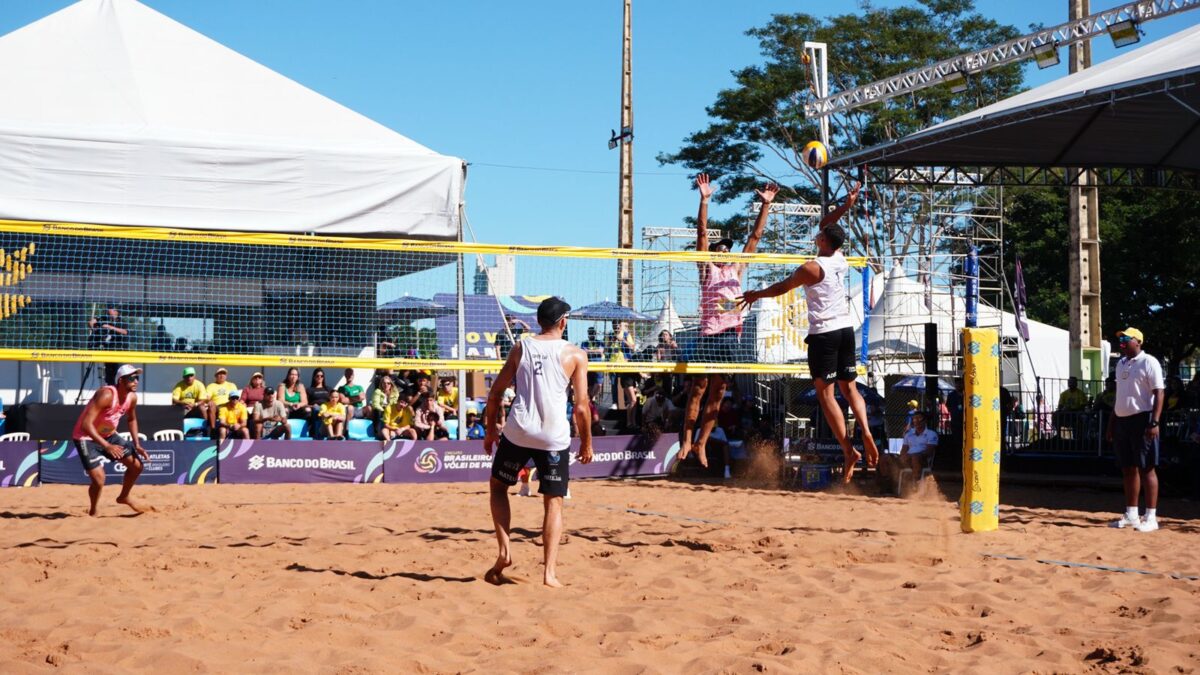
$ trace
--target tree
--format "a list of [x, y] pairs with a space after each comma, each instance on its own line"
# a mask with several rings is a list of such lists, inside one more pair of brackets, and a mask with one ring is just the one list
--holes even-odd
[[[721, 91], [707, 111], [714, 120], [708, 127], [689, 136], [678, 152], [659, 154], [659, 162], [682, 165], [698, 173], [707, 171], [718, 184], [717, 203], [750, 198], [755, 184], [769, 179], [785, 187], [780, 197], [817, 202], [818, 178], [801, 159], [802, 146], [818, 136], [816, 121], [803, 117], [803, 100], [813, 96], [809, 66], [804, 63], [803, 41], [814, 40], [829, 44], [831, 89], [844, 90], [1017, 36], [1016, 30], [975, 13], [973, 0], [920, 0], [918, 6], [879, 8], [860, 2], [860, 12], [821, 19], [805, 14], [774, 15], [768, 24], [747, 33], [758, 39], [766, 62], [736, 71], [737, 87]], [[895, 139], [1018, 92], [1022, 82], [1020, 67], [1016, 65], [991, 70], [971, 79], [967, 91], [956, 95], [941, 86], [834, 116], [830, 143], [842, 153]], [[923, 203], [887, 186], [868, 186], [870, 207], [842, 220], [852, 238], [848, 249], [869, 256], [905, 256], [913, 251]], [[750, 215], [737, 214], [725, 220], [711, 219], [709, 224], [737, 239], [748, 231]]]
[[[1149, 352], [1165, 359], [1171, 371], [1200, 348], [1200, 314], [1194, 310], [1200, 305], [1200, 258], [1194, 254], [1200, 244], [1200, 195], [1166, 190], [1114, 189], [1101, 192], [1099, 221], [1102, 244], [1102, 316], [1106, 340], [1123, 327], [1134, 326], [1146, 333]], [[1029, 189], [1016, 192], [1006, 214], [1005, 237], [1006, 250], [1021, 254], [1029, 300], [1029, 317], [1065, 329], [1068, 323], [1069, 292], [1063, 272], [1067, 254], [1062, 245], [1068, 238], [1067, 195], [1063, 189]]]

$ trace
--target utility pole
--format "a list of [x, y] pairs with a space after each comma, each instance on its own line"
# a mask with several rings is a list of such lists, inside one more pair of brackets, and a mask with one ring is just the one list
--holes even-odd
[[[1084, 381], [1105, 379], [1106, 370], [1102, 357], [1100, 241], [1098, 222], [1098, 193], [1092, 172], [1086, 172], [1078, 179], [1079, 186], [1069, 188], [1069, 282], [1070, 304], [1069, 320], [1070, 346], [1070, 373]], [[1074, 73], [1091, 66], [1092, 57], [1090, 38], [1069, 45], [1069, 72]], [[1090, 15], [1090, 0], [1068, 0], [1070, 21]]]
[[[620, 143], [618, 248], [629, 249], [633, 248], [633, 161], [632, 144], [633, 140], [632, 69], [631, 0], [624, 0], [623, 23], [621, 82], [621, 135], [615, 137]], [[629, 259], [618, 259], [617, 299], [619, 304], [634, 308], [633, 260]]]

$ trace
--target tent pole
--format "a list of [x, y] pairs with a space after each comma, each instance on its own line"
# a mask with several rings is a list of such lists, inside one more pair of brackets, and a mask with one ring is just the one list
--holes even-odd
[[[456, 257], [457, 269], [457, 347], [459, 359], [465, 359], [465, 281], [464, 254], [460, 252]], [[466, 439], [466, 372], [463, 368], [457, 371], [458, 405], [458, 440]], [[462, 168], [463, 174], [458, 203], [458, 242], [463, 243], [463, 225], [465, 218], [465, 194], [467, 175], [467, 165], [464, 161]]]

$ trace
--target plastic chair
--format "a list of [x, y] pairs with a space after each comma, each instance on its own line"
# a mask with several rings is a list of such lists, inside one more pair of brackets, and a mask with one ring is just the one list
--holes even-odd
[[346, 432], [348, 440], [367, 441], [374, 440], [373, 420], [357, 418], [349, 420]]
[[0, 442], [7, 442], [30, 441], [30, 434], [26, 432], [11, 432], [0, 435]]
[[[118, 436], [125, 440], [131, 440], [131, 434], [128, 432], [119, 432]], [[148, 437], [144, 434], [140, 433], [138, 435], [140, 441], [147, 441]]]
[[182, 421], [182, 432], [185, 438], [194, 435], [204, 435], [206, 424], [205, 420], [198, 418], [184, 418]]
[[287, 422], [291, 432], [292, 440], [312, 440], [312, 436], [306, 433], [307, 425], [307, 421], [299, 418], [289, 418]]
[[449, 419], [444, 421], [448, 434], [449, 439], [456, 440], [458, 439], [458, 433], [459, 419]]
[[[925, 453], [925, 463], [921, 471], [919, 485], [924, 484], [925, 478], [932, 475], [932, 469], [934, 457], [936, 449], [932, 448]], [[911, 468], [904, 468], [899, 473], [897, 481], [896, 492], [897, 495], [903, 495], [902, 489], [906, 474], [911, 482], [913, 472]]]
[[156, 431], [153, 435], [153, 439], [156, 441], [179, 441], [184, 440], [185, 436], [183, 430], [169, 429]]

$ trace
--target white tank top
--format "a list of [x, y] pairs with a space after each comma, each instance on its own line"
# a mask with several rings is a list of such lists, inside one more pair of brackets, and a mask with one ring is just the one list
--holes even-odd
[[837, 250], [832, 256], [817, 256], [816, 261], [824, 272], [822, 280], [804, 288], [808, 312], [809, 330], [810, 335], [826, 333], [852, 326], [846, 295], [845, 283], [849, 266], [841, 252]]
[[568, 343], [564, 340], [542, 340], [527, 337], [520, 340], [521, 356], [514, 383], [516, 393], [503, 434], [511, 443], [525, 448], [550, 451], [566, 451], [570, 444], [570, 428], [567, 413], [567, 392], [569, 380], [562, 366], [562, 352]]

